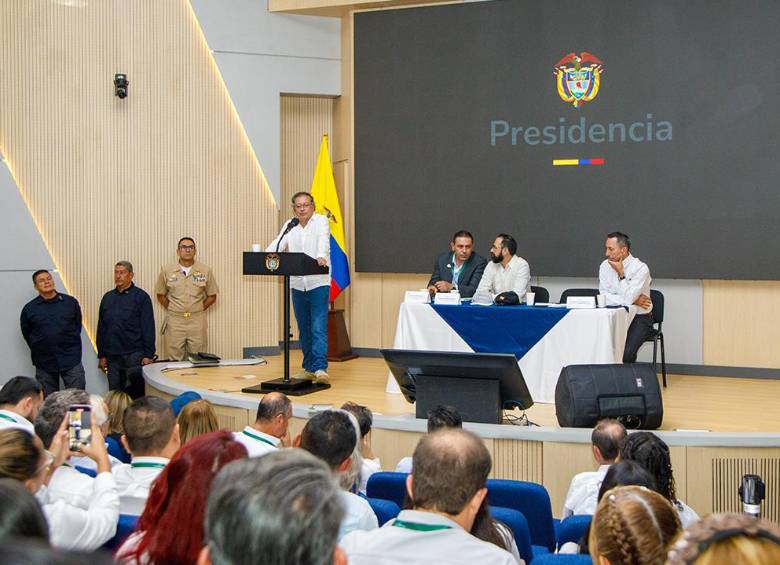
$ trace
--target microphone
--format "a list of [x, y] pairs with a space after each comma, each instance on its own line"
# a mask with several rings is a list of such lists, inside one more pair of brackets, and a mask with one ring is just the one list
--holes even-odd
[[300, 220], [297, 218], [293, 218], [287, 225], [284, 231], [278, 240], [275, 252], [278, 252], [281, 242], [286, 234], [290, 232], [293, 228], [300, 224]]

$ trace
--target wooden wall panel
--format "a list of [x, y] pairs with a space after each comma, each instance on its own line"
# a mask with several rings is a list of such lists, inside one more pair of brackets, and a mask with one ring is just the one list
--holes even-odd
[[570, 483], [574, 475], [586, 471], [594, 471], [598, 469], [598, 465], [593, 456], [590, 444], [543, 442], [543, 474], [541, 482], [545, 487], [550, 495], [553, 513], [555, 517], [560, 517]]
[[[112, 268], [117, 259], [134, 262], [137, 285], [151, 292], [161, 265], [175, 260], [176, 241], [185, 234], [196, 238], [200, 259], [212, 267], [221, 290], [217, 304], [208, 312], [210, 350], [227, 357], [239, 357], [242, 346], [277, 343], [279, 337], [278, 294], [276, 282], [241, 276], [241, 253], [253, 243], [271, 240], [279, 223], [275, 203], [190, 6], [186, 0], [101, 2], [80, 2], [78, 7], [45, 0], [8, 0], [0, 4], [0, 137], [0, 146], [70, 292], [81, 301], [86, 328], [94, 335], [100, 297], [113, 287]], [[123, 101], [114, 96], [113, 77], [118, 71], [129, 75], [129, 97]], [[155, 305], [158, 328], [164, 313]]]
[[780, 317], [780, 281], [717, 281], [703, 281], [703, 358], [705, 364], [714, 365], [780, 368], [780, 350], [777, 346], [778, 334], [777, 321]]
[[495, 478], [528, 481], [542, 483], [543, 477], [543, 461], [542, 456], [543, 442], [493, 439], [493, 467], [491, 476]]

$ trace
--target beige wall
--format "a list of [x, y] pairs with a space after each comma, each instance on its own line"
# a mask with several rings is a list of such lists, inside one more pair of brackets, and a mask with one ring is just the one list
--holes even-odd
[[[241, 276], [241, 252], [253, 242], [271, 240], [278, 226], [278, 211], [187, 0], [99, 2], [81, 2], [68, 6], [45, 0], [4, 0], [0, 5], [0, 146], [16, 176], [18, 183], [69, 289], [82, 303], [87, 329], [94, 333], [101, 294], [113, 287], [112, 270], [115, 261], [126, 258], [135, 264], [137, 284], [150, 292], [161, 264], [172, 261], [177, 239], [191, 234], [198, 242], [199, 259], [212, 266], [221, 291], [217, 304], [209, 312], [210, 350], [224, 356], [239, 356], [242, 346], [277, 343], [279, 331], [277, 283]], [[113, 95], [113, 75], [126, 72], [130, 80], [129, 97], [121, 101]], [[158, 328], [163, 312], [156, 306]]]

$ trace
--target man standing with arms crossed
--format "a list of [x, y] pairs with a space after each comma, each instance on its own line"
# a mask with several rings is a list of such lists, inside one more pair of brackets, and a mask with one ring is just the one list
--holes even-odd
[[[328, 305], [331, 281], [329, 273], [304, 276], [294, 276], [290, 278], [293, 306], [299, 329], [301, 346], [303, 351], [303, 374], [296, 377], [320, 383], [328, 383], [327, 364], [327, 331]], [[315, 208], [314, 199], [309, 192], [297, 192], [292, 199], [294, 217], [300, 222], [287, 232], [288, 223], [284, 226], [275, 240], [267, 247], [266, 252], [284, 251], [304, 253], [315, 259], [320, 266], [330, 266], [330, 231], [328, 219], [323, 215], [314, 213]]]
[[158, 301], [168, 311], [161, 332], [164, 337], [164, 358], [181, 361], [191, 355], [204, 351], [207, 346], [207, 321], [205, 311], [216, 302], [219, 289], [210, 267], [195, 260], [196, 250], [194, 239], [190, 237], [184, 237], [179, 240], [177, 247], [178, 261], [161, 269], [155, 288]]

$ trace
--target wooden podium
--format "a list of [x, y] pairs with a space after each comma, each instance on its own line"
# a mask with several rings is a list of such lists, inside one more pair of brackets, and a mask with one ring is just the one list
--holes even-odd
[[330, 269], [319, 265], [315, 259], [303, 253], [289, 253], [243, 252], [243, 275], [282, 276], [284, 281], [284, 318], [283, 322], [284, 350], [284, 377], [267, 381], [255, 386], [243, 388], [241, 392], [254, 393], [265, 393], [275, 391], [279, 391], [291, 396], [299, 396], [330, 388], [330, 384], [316, 383], [303, 379], [294, 379], [290, 377], [290, 293], [290, 276], [301, 276], [317, 274], [327, 274]]

